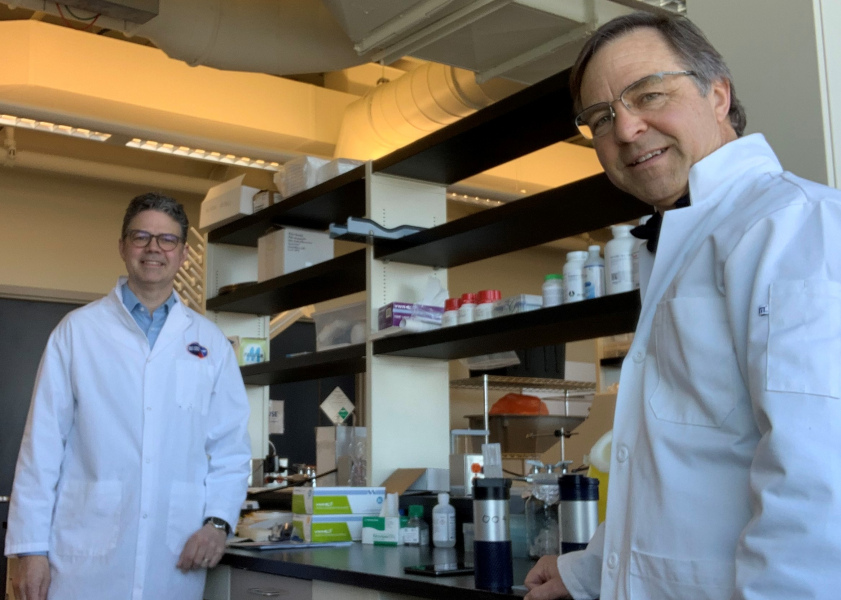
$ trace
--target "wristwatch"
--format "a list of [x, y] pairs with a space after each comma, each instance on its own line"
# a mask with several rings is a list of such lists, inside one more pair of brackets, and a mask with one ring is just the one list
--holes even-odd
[[225, 531], [226, 535], [230, 534], [231, 528], [229, 524], [224, 520], [220, 518], [216, 517], [209, 517], [204, 520], [203, 524], [209, 524], [213, 527], [220, 530]]

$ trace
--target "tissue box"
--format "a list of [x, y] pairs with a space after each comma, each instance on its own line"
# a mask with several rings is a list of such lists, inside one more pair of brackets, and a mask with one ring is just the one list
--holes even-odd
[[408, 521], [408, 517], [395, 516], [391, 517], [365, 516], [363, 519], [361, 543], [366, 544], [370, 544], [384, 546], [392, 546], [403, 545], [403, 541], [400, 529], [406, 527]]
[[257, 281], [261, 282], [332, 259], [334, 254], [334, 243], [328, 233], [324, 232], [288, 227], [270, 233], [258, 239], [258, 266]]
[[201, 205], [199, 223], [199, 228], [202, 232], [219, 227], [245, 215], [251, 215], [253, 210], [253, 196], [261, 190], [257, 188], [242, 185], [245, 175], [241, 175], [222, 184], [212, 187], [207, 193]]
[[410, 317], [421, 322], [440, 326], [444, 309], [443, 307], [432, 306], [402, 302], [393, 302], [379, 308], [378, 313], [378, 329], [381, 330], [395, 326], [399, 326], [404, 319]]
[[524, 294], [502, 299], [494, 302], [493, 311], [493, 317], [497, 317], [502, 316], [535, 310], [542, 308], [542, 296], [538, 295]]
[[293, 530], [297, 536], [307, 542], [327, 542], [350, 541], [361, 541], [363, 515], [306, 515], [293, 515]]
[[381, 511], [385, 498], [385, 487], [345, 487], [296, 487], [293, 492], [292, 505], [292, 511], [296, 514], [321, 515], [377, 515]]
[[345, 173], [363, 164], [363, 161], [341, 158], [332, 160], [321, 167], [318, 172], [318, 177], [319, 183], [321, 183]]
[[229, 336], [228, 338], [232, 345], [239, 366], [261, 363], [269, 360], [269, 352], [270, 344], [268, 339], [262, 338], [254, 338], [235, 336]]

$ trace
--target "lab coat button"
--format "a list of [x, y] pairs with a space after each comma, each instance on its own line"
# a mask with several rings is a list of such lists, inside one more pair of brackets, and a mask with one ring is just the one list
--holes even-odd
[[634, 352], [632, 357], [634, 362], [638, 363], [642, 362], [645, 356], [645, 354], [642, 350], [638, 350]]
[[149, 464], [151, 463], [151, 459], [150, 458], [146, 458], [145, 462], [147, 463], [145, 464]]
[[615, 552], [610, 554], [608, 558], [607, 563], [608, 568], [613, 569], [617, 567], [619, 559], [618, 560], [618, 556]]
[[145, 512], [142, 516], [143, 519], [146, 519], [148, 515]]
[[151, 406], [147, 406], [146, 409], [147, 411], [151, 411]]
[[629, 452], [626, 446], [621, 446], [618, 450], [617, 454], [617, 458], [620, 462], [624, 462], [628, 459], [629, 455]]

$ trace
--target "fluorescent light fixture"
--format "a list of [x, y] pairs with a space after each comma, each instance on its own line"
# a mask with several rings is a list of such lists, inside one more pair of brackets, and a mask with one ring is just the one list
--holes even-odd
[[505, 204], [505, 202], [499, 200], [495, 200], [479, 196], [451, 192], [447, 192], [446, 196], [448, 200], [466, 204], [481, 206], [487, 208], [493, 208]]
[[182, 146], [137, 138], [133, 139], [126, 143], [127, 147], [135, 148], [173, 155], [210, 161], [220, 163], [274, 171], [278, 171], [282, 168], [280, 163], [276, 162], [250, 158]]
[[25, 118], [13, 116], [13, 115], [0, 114], [0, 126], [8, 126], [18, 128], [23, 128], [59, 134], [78, 138], [104, 142], [110, 138], [111, 134], [103, 133], [82, 128]]

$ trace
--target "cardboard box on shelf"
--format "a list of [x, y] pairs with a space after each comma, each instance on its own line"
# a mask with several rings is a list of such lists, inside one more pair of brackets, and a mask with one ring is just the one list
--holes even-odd
[[436, 326], [440, 326], [444, 310], [444, 307], [433, 306], [404, 302], [392, 302], [383, 306], [378, 309], [378, 329], [382, 330], [390, 327], [399, 326], [404, 319], [411, 319], [418, 322]]
[[258, 239], [258, 283], [286, 274], [332, 259], [334, 255], [334, 245], [333, 241], [326, 232], [298, 228], [286, 227], [263, 236]]
[[279, 193], [269, 190], [261, 190], [253, 195], [252, 208], [253, 212], [255, 213], [279, 202], [281, 198]]
[[292, 505], [292, 511], [296, 514], [321, 515], [376, 515], [380, 513], [385, 499], [385, 487], [358, 487], [338, 486], [336, 487], [296, 487], [293, 492]]
[[199, 223], [199, 229], [204, 232], [220, 227], [243, 216], [253, 214], [253, 196], [261, 190], [257, 188], [242, 185], [245, 175], [242, 175], [213, 187], [208, 191], [201, 205]]
[[327, 542], [360, 541], [362, 537], [362, 527], [363, 515], [346, 514], [342, 515], [323, 515], [295, 514], [292, 521], [295, 534], [306, 542]]

